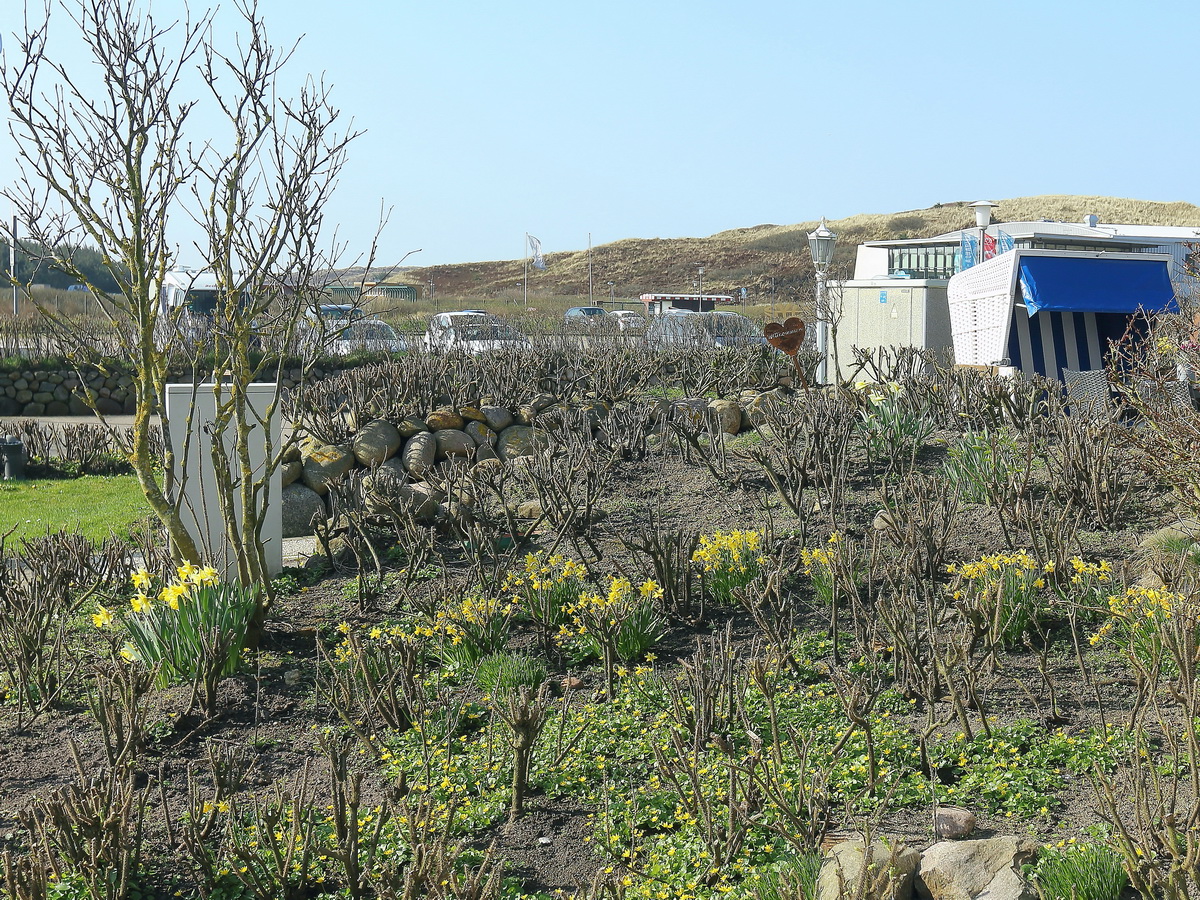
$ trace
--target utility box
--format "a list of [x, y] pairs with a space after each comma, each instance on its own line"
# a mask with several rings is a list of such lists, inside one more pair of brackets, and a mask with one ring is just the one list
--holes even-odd
[[[182, 501], [180, 513], [185, 527], [206, 558], [198, 562], [210, 565], [217, 570], [223, 580], [237, 577], [236, 557], [228, 540], [215, 481], [211, 447], [211, 432], [217, 409], [216, 384], [167, 384], [166, 407], [171, 445], [175, 454], [174, 478], [177, 492]], [[277, 467], [264, 494], [267, 502], [259, 514], [262, 521], [261, 536], [268, 574], [274, 576], [282, 570], [282, 475]], [[267, 465], [267, 434], [262, 425], [277, 392], [277, 386], [271, 382], [247, 385], [246, 394], [251, 416], [256, 422], [250, 433], [250, 458], [255, 480], [261, 477]], [[271, 446], [279, 452], [281, 429], [277, 414], [267, 422]], [[234, 466], [235, 434], [231, 431], [224, 436], [225, 453]], [[243, 519], [236, 486], [234, 504], [239, 527]], [[237, 486], [239, 475], [231, 472], [232, 483]], [[222, 403], [228, 398], [228, 389], [223, 386]]]
[[881, 277], [832, 283], [828, 287], [829, 306], [840, 313], [840, 320], [829, 327], [828, 372], [834, 373], [834, 329], [836, 325], [836, 354], [839, 380], [855, 376], [853, 348], [872, 350], [893, 347], [912, 347], [946, 352], [954, 350], [947, 295], [947, 281]]

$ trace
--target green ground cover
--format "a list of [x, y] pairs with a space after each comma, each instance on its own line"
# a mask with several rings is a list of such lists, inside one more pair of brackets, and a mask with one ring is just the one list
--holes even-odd
[[112, 533], [125, 535], [132, 525], [151, 513], [133, 475], [115, 476], [86, 476], [64, 479], [36, 479], [0, 482], [0, 534], [5, 534], [15, 528], [9, 540], [34, 537], [62, 528], [77, 529], [91, 540], [102, 540]]

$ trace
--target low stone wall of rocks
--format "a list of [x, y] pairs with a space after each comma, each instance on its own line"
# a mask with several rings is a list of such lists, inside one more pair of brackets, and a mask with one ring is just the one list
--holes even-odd
[[[61, 369], [33, 367], [17, 371], [0, 372], [0, 416], [27, 417], [93, 415], [86, 401], [88, 392], [93, 392], [96, 409], [104, 415], [133, 414], [135, 406], [135, 398], [132, 392], [133, 376], [126, 372], [107, 372], [96, 369], [83, 371], [83, 377], [72, 369]], [[317, 369], [304, 373], [298, 368], [285, 370], [281, 385], [286, 390], [293, 388], [302, 378], [309, 383], [340, 374], [340, 369]], [[190, 381], [191, 374], [181, 370], [168, 380]]]
[[[605, 402], [588, 401], [570, 407], [547, 393], [517, 408], [486, 404], [439, 408], [422, 417], [413, 415], [396, 422], [377, 418], [358, 429], [348, 444], [331, 445], [310, 439], [301, 440], [283, 467], [283, 526], [285, 538], [311, 534], [313, 518], [330, 515], [328, 499], [331, 482], [362, 470], [364, 497], [369, 512], [410, 515], [423, 524], [447, 519], [449, 511], [435, 471], [446, 460], [461, 460], [474, 466], [493, 459], [509, 463], [534, 454], [547, 440], [543, 426], [555, 421], [553, 414], [582, 409], [594, 431], [601, 429], [611, 410]], [[659, 415], [680, 414], [699, 424], [710, 414], [723, 435], [735, 435], [751, 427], [763, 405], [789, 389], [782, 387], [764, 393], [750, 392], [737, 399], [640, 400], [658, 407]]]

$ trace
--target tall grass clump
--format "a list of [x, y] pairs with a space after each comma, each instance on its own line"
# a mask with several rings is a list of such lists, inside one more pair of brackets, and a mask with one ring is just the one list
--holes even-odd
[[1027, 877], [1036, 889], [1039, 900], [1119, 900], [1128, 880], [1119, 856], [1106, 846], [1095, 844], [1074, 844], [1066, 843], [1059, 847], [1047, 847], [1040, 850], [1037, 863], [1026, 870]]

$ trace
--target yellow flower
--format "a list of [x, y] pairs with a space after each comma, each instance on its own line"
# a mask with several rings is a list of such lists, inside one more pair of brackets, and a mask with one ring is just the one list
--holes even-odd
[[160, 593], [158, 599], [173, 610], [178, 610], [180, 599], [188, 594], [188, 588], [186, 584], [177, 583], [164, 587]]
[[98, 611], [91, 617], [96, 628], [105, 628], [109, 627], [113, 624], [114, 618], [112, 612], [101, 604], [98, 604]]
[[151, 583], [151, 577], [145, 568], [140, 568], [131, 575], [131, 581], [134, 587], [143, 592]]
[[215, 584], [218, 580], [218, 573], [212, 566], [207, 566], [193, 572], [190, 576], [191, 583], [197, 585]]
[[141, 613], [150, 609], [151, 605], [150, 599], [143, 593], [139, 592], [131, 598], [131, 606], [134, 613]]

